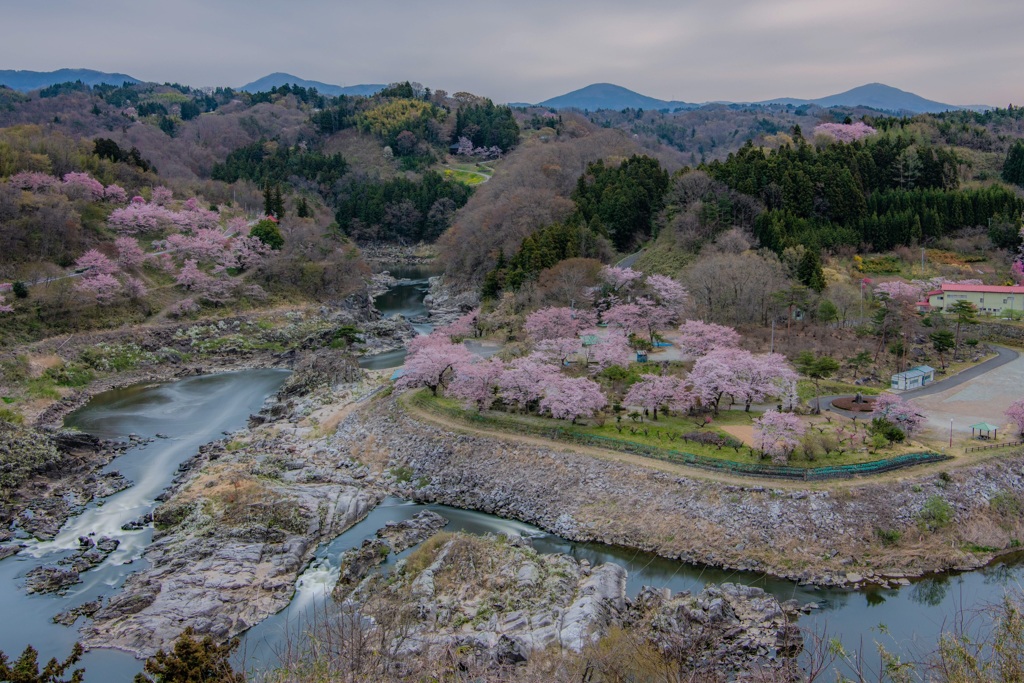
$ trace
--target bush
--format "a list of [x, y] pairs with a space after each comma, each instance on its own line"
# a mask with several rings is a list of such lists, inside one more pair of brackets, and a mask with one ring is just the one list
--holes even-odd
[[904, 442], [906, 437], [905, 433], [894, 424], [885, 418], [874, 418], [869, 428], [869, 430], [872, 435], [884, 437], [889, 444]]
[[12, 286], [12, 291], [15, 296], [20, 299], [26, 299], [29, 295], [29, 291], [27, 286], [25, 282], [19, 281], [15, 281]]
[[893, 529], [887, 529], [875, 528], [875, 534], [884, 546], [890, 546], [896, 545], [901, 540], [902, 534], [899, 530]]
[[949, 525], [953, 517], [953, 508], [940, 496], [934, 495], [928, 498], [918, 515], [919, 521], [923, 527], [929, 531], [936, 531]]
[[168, 653], [161, 649], [152, 657], [146, 661], [144, 669], [147, 675], [139, 674], [134, 679], [135, 683], [170, 683], [187, 682], [245, 683], [246, 679], [244, 675], [235, 671], [230, 664], [230, 656], [239, 646], [239, 639], [235, 638], [223, 645], [217, 645], [209, 635], [205, 636], [201, 641], [196, 638], [192, 627], [187, 627], [175, 642], [172, 652]]

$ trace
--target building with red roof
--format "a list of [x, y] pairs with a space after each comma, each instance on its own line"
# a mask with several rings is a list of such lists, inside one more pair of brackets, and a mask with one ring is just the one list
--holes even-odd
[[926, 300], [917, 303], [919, 309], [943, 312], [958, 301], [965, 300], [975, 305], [980, 314], [997, 315], [1005, 312], [1024, 312], [1024, 286], [973, 285], [952, 283], [943, 283], [940, 289], [927, 292]]

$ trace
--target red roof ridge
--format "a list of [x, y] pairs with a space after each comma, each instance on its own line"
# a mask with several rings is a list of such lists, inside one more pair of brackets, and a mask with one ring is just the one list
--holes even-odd
[[955, 291], [982, 293], [1019, 293], [1024, 294], [1024, 286], [1017, 285], [1011, 286], [981, 285], [965, 285], [953, 283], [942, 283], [942, 292]]

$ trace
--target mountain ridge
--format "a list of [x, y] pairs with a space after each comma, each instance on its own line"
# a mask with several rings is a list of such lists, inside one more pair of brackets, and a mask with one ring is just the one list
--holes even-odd
[[728, 105], [791, 105], [795, 106], [814, 105], [826, 108], [839, 106], [846, 107], [862, 106], [889, 112], [933, 113], [965, 109], [983, 110], [990, 109], [990, 105], [955, 105], [929, 100], [916, 94], [881, 83], [870, 83], [839, 93], [818, 98], [796, 98], [786, 97], [754, 102], [740, 102], [718, 101], [697, 104], [674, 100], [670, 101], [653, 98], [614, 84], [606, 83], [596, 83], [540, 102], [536, 105], [558, 109], [571, 108], [593, 111], [599, 109], [609, 109], [620, 110], [628, 108], [657, 109], [691, 109], [711, 104]]
[[362, 84], [351, 86], [344, 86], [334, 85], [318, 81], [305, 79], [283, 72], [275, 72], [241, 86], [236, 89], [247, 92], [257, 92], [269, 90], [273, 87], [280, 87], [286, 84], [295, 85], [306, 88], [316, 88], [321, 94], [330, 96], [351, 95], [371, 96], [387, 86], [383, 84]]
[[0, 84], [22, 92], [28, 92], [60, 83], [80, 81], [89, 86], [104, 84], [119, 86], [126, 82], [134, 84], [143, 82], [127, 74], [105, 72], [89, 69], [62, 68], [54, 71], [14, 70], [0, 70]]

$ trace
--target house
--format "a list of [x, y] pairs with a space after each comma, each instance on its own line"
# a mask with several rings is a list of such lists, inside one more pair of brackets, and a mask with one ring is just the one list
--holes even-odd
[[908, 390], [920, 388], [934, 381], [935, 377], [935, 371], [933, 367], [926, 366], [917, 366], [905, 372], [893, 375], [891, 379], [891, 388], [895, 390]]
[[941, 288], [927, 293], [927, 301], [917, 302], [918, 310], [944, 312], [957, 301], [964, 300], [974, 304], [980, 314], [997, 315], [1005, 311], [1014, 312], [1024, 311], [1024, 286], [1008, 286], [968, 285], [952, 283], [943, 283]]

